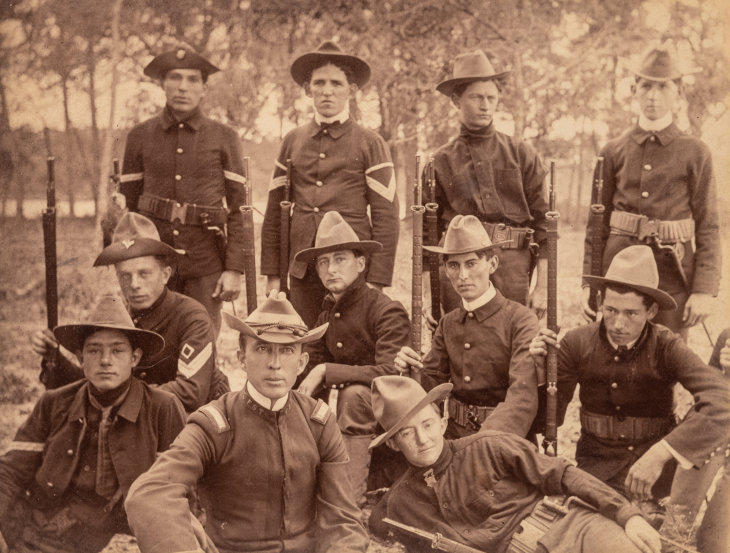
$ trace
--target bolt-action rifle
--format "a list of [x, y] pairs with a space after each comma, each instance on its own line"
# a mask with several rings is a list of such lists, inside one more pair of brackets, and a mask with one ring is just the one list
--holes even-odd
[[279, 268], [280, 290], [289, 295], [288, 279], [290, 247], [290, 216], [292, 203], [290, 199], [292, 180], [292, 159], [286, 159], [286, 177], [285, 184], [283, 188], [283, 197], [280, 203], [280, 251]]
[[[437, 246], [439, 241], [438, 232], [438, 205], [436, 202], [435, 179], [433, 157], [429, 161], [426, 172], [429, 200], [425, 205], [425, 212], [428, 246]], [[429, 252], [427, 255], [428, 261], [431, 298], [431, 314], [433, 319], [438, 322], [441, 316], [440, 299], [439, 268], [439, 257], [437, 253]]]
[[431, 541], [430, 547], [435, 550], [443, 551], [449, 553], [485, 553], [480, 550], [458, 542], [445, 537], [439, 533], [431, 533], [409, 525], [401, 523], [389, 518], [384, 518], [382, 522], [394, 528], [420, 538]]
[[[602, 198], [604, 180], [603, 177], [604, 156], [598, 156], [594, 174], [593, 191], [593, 202], [591, 202], [588, 226], [590, 239], [591, 252], [590, 275], [599, 277], [603, 276], [602, 267], [602, 261], [604, 246], [603, 231], [605, 207]], [[591, 287], [588, 303], [590, 308], [597, 313], [597, 296], [598, 292], [596, 288]]]
[[246, 305], [248, 314], [255, 310], [257, 306], [256, 273], [255, 260], [255, 244], [252, 200], [250, 174], [250, 156], [244, 157], [245, 176], [243, 185], [244, 199], [243, 204], [239, 207], [243, 220], [243, 255], [246, 301]]
[[[422, 283], [423, 241], [423, 216], [426, 208], [422, 205], [422, 194], [421, 181], [419, 176], [420, 162], [420, 156], [416, 155], [416, 170], [413, 189], [413, 202], [411, 206], [413, 217], [412, 279], [411, 340], [411, 347], [420, 354], [421, 350], [423, 287]], [[411, 366], [411, 377], [420, 383], [420, 370]]]

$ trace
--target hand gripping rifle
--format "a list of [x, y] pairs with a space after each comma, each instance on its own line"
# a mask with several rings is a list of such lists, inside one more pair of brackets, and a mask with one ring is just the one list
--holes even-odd
[[243, 186], [244, 196], [243, 204], [239, 207], [243, 220], [243, 256], [246, 300], [246, 304], [248, 315], [257, 307], [256, 274], [255, 259], [255, 244], [252, 200], [250, 174], [250, 156], [244, 157], [245, 178]]
[[[44, 240], [45, 271], [46, 291], [47, 325], [52, 331], [58, 324], [58, 297], [57, 274], [56, 227], [55, 182], [55, 157], [47, 157], [47, 164], [48, 177], [47, 186], [47, 206], [42, 213], [42, 221]], [[58, 350], [46, 355], [43, 372], [49, 374], [54, 374], [57, 362]]]
[[390, 526], [413, 536], [416, 536], [430, 541], [430, 548], [449, 553], [485, 553], [480, 550], [458, 542], [445, 537], [439, 533], [431, 533], [409, 525], [401, 523], [389, 518], [384, 518], [383, 522]]
[[287, 167], [286, 179], [283, 192], [283, 198], [280, 204], [280, 253], [279, 268], [280, 290], [289, 296], [288, 280], [290, 245], [290, 216], [292, 203], [290, 199], [292, 180], [292, 160], [287, 158], [286, 163]]
[[[439, 241], [438, 232], [438, 204], [436, 203], [435, 180], [433, 158], [430, 158], [427, 168], [427, 182], [429, 193], [429, 202], [425, 204], [425, 213], [427, 233], [427, 241], [430, 246], [437, 246]], [[431, 314], [434, 320], [438, 322], [441, 316], [440, 299], [439, 268], [439, 255], [433, 252], [428, 252], [429, 275], [431, 295]]]
[[[422, 306], [423, 302], [422, 291], [423, 231], [423, 216], [426, 208], [422, 205], [422, 195], [421, 182], [419, 176], [420, 156], [416, 155], [416, 170], [413, 191], [413, 202], [411, 209], [413, 216], [413, 238], [412, 261], [412, 298], [411, 321], [411, 347], [420, 354], [421, 348], [422, 318]], [[420, 383], [420, 371], [411, 366], [411, 377]]]
[[[603, 276], [602, 267], [602, 260], [604, 247], [603, 236], [603, 223], [605, 208], [602, 202], [603, 180], [603, 170], [604, 160], [603, 156], [598, 156], [594, 175], [593, 194], [593, 202], [590, 207], [589, 221], [588, 226], [590, 235], [591, 253], [590, 274], [593, 276]], [[597, 295], [598, 291], [591, 286], [589, 298], [589, 307], [595, 312], [597, 312]]]
[[[547, 327], [557, 333], [558, 329], [557, 318], [557, 261], [558, 222], [559, 214], [556, 210], [555, 191], [555, 162], [551, 160], [550, 167], [549, 200], [549, 210], [546, 214], [547, 228], [547, 253], [548, 257], [547, 268], [548, 303], [547, 308]], [[545, 454], [552, 456], [557, 456], [557, 349], [553, 346], [548, 346], [546, 365], [546, 419], [544, 439], [542, 444]]]

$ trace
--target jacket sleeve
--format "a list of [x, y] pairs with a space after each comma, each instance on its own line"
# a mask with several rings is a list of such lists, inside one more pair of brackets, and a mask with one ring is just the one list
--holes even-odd
[[[530, 145], [520, 143], [520, 161], [523, 186], [532, 221], [530, 226], [535, 230], [534, 241], [541, 246], [545, 244], [547, 237], [547, 225], [545, 215], [548, 210], [544, 184], [547, 171], [539, 155]], [[540, 257], [547, 257], [546, 247], [542, 247], [537, 251]]]
[[279, 274], [279, 265], [281, 246], [280, 203], [284, 198], [284, 189], [287, 179], [287, 169], [286, 160], [290, 156], [287, 137], [285, 138], [277, 157], [269, 186], [267, 204], [261, 231], [261, 274], [275, 276]]
[[377, 135], [367, 143], [367, 150], [364, 154], [366, 163], [365, 176], [372, 229], [372, 239], [379, 242], [383, 245], [382, 251], [373, 253], [371, 257], [367, 277], [368, 282], [387, 286], [391, 285], [394, 267], [394, 262], [399, 233], [399, 212], [396, 182], [394, 168], [389, 149], [384, 140]]
[[[599, 155], [604, 157], [603, 174], [603, 186], [601, 198], [593, 198], [592, 202], [599, 202], [605, 207], [601, 227], [601, 236], [604, 247], [609, 235], [610, 229], [610, 219], [613, 208], [613, 198], [616, 188], [615, 170], [613, 166], [614, 158], [610, 142], [601, 151]], [[584, 244], [583, 274], [591, 274], [592, 244], [591, 240], [590, 215], [589, 211], [588, 223], [586, 227], [586, 232]], [[595, 169], [594, 171], [594, 179], [596, 178]], [[584, 280], [583, 284], [587, 285]]]
[[138, 200], [143, 191], [144, 184], [143, 139], [144, 132], [142, 127], [136, 126], [128, 133], [125, 147], [120, 187], [120, 192], [125, 196], [128, 209], [133, 212], [137, 212]]
[[428, 391], [440, 384], [448, 382], [450, 378], [450, 364], [444, 336], [445, 328], [445, 316], [440, 321], [435, 332], [432, 340], [431, 349], [423, 360], [422, 379], [422, 384], [425, 390]]
[[716, 342], [708, 364], [712, 367], [722, 370], [722, 367], [720, 363], [720, 357], [721, 351], [726, 345], [727, 341], [730, 337], [730, 328], [727, 328], [721, 333]]
[[409, 338], [409, 320], [404, 308], [399, 302], [389, 300], [374, 316], [375, 335], [376, 339], [374, 361], [374, 365], [350, 365], [330, 362], [326, 363], [325, 380], [327, 386], [343, 383], [361, 383], [369, 386], [375, 377], [391, 374], [398, 374], [393, 361], [401, 347], [408, 344]]
[[580, 361], [576, 349], [576, 340], [569, 333], [560, 342], [560, 347], [557, 351], [558, 378], [557, 385], [557, 422], [559, 426], [563, 424], [567, 409], [573, 397], [579, 378]]
[[225, 127], [224, 132], [225, 139], [222, 145], [222, 162], [227, 209], [229, 213], [227, 220], [227, 237], [226, 256], [224, 266], [225, 270], [232, 270], [244, 273], [243, 250], [244, 246], [243, 223], [243, 216], [239, 208], [245, 202], [243, 186], [247, 177], [243, 175], [243, 166], [240, 139], [233, 129]]

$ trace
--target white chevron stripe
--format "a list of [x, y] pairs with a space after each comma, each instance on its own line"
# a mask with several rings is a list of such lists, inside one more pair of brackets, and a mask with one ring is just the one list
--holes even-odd
[[272, 179], [270, 183], [269, 190], [270, 191], [275, 190], [275, 189], [286, 185], [287, 179], [288, 178], [284, 175], [285, 176], [280, 176]]
[[243, 176], [231, 171], [223, 170], [224, 178], [242, 184], [246, 184], [246, 178]]
[[7, 451], [18, 451], [39, 452], [43, 452], [46, 443], [38, 442], [13, 441], [8, 445]]
[[120, 178], [120, 182], [131, 182], [133, 181], [142, 180], [144, 176], [144, 173], [139, 172], [141, 173], [136, 173], [122, 174]]
[[195, 375], [210, 358], [212, 354], [212, 349], [213, 345], [210, 341], [200, 352], [197, 356], [187, 363], [181, 359], [178, 360], [178, 371], [184, 375], [188, 379]]
[[369, 174], [380, 169], [388, 167], [393, 168], [394, 164], [391, 162], [385, 162], [380, 164], [373, 166], [369, 168], [365, 171], [365, 174]]
[[389, 185], [387, 187], [376, 179], [366, 175], [366, 180], [368, 187], [388, 201], [393, 203], [396, 191], [396, 186], [395, 175], [392, 173]]
[[277, 160], [275, 161], [275, 165], [285, 172], [287, 171], [287, 167]]

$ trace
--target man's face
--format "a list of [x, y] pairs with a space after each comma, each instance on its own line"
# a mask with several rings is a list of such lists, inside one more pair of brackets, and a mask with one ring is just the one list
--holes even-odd
[[331, 64], [327, 64], [313, 70], [310, 80], [306, 88], [307, 93], [313, 100], [315, 109], [321, 116], [332, 117], [343, 111], [351, 95], [357, 90], [357, 85], [348, 83], [345, 71]]
[[153, 256], [145, 256], [122, 261], [115, 265], [118, 281], [124, 295], [132, 310], [138, 311], [150, 308], [161, 295], [171, 275], [172, 269], [168, 266], [164, 266]]
[[355, 256], [354, 252], [350, 250], [344, 250], [324, 254], [319, 256], [316, 261], [316, 267], [319, 277], [325, 288], [337, 297], [344, 293], [347, 289], [358, 277], [365, 270], [365, 258], [361, 256]]
[[467, 301], [472, 301], [485, 294], [490, 285], [490, 276], [498, 267], [498, 256], [488, 254], [480, 258], [475, 252], [463, 254], [449, 255], [445, 263], [446, 274], [454, 288], [461, 297]]
[[133, 348], [127, 335], [122, 331], [111, 329], [103, 329], [95, 332], [85, 339], [82, 350], [78, 352], [85, 378], [98, 390], [104, 392], [114, 390], [126, 382], [131, 376], [133, 367], [137, 365], [142, 355], [142, 350], [138, 348]]
[[405, 426], [388, 441], [390, 447], [402, 453], [411, 465], [419, 467], [424, 467], [432, 465], [437, 461], [444, 447], [444, 433], [446, 429], [446, 422], [437, 412], [433, 404], [428, 404], [411, 418]]
[[244, 353], [239, 350], [239, 359], [244, 365], [248, 380], [263, 396], [273, 400], [280, 398], [286, 395], [295, 383], [296, 378], [305, 368], [309, 358], [307, 353], [302, 351], [302, 344], [278, 344], [247, 337]]
[[176, 115], [184, 115], [192, 111], [199, 106], [207, 90], [207, 85], [204, 83], [201, 71], [197, 69], [173, 69], [168, 71], [162, 81], [161, 85], [165, 93], [168, 105]]
[[496, 84], [492, 81], [477, 81], [469, 84], [460, 96], [452, 95], [452, 101], [459, 111], [459, 119], [462, 124], [470, 129], [476, 129], [485, 127], [491, 124], [498, 105], [499, 97], [499, 91]]
[[622, 294], [606, 287], [601, 308], [603, 316], [603, 321], [607, 334], [616, 345], [625, 345], [639, 338], [646, 323], [656, 315], [658, 308], [655, 302], [650, 308], [646, 307], [640, 294], [630, 291]]
[[639, 78], [634, 86], [635, 92], [635, 96], [639, 104], [641, 112], [650, 120], [656, 120], [661, 118], [674, 109], [679, 99], [680, 93], [679, 89], [676, 83], [672, 81], [662, 82]]

